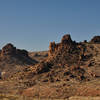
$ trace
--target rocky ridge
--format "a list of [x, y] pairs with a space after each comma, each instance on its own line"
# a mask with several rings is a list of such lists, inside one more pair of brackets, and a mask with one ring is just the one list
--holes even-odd
[[[94, 58], [97, 54], [97, 49], [95, 49], [94, 44], [92, 42], [94, 39], [94, 37], [91, 41], [91, 42], [83, 42], [77, 43], [77, 42], [72, 40], [70, 35], [68, 33], [66, 36], [65, 34], [61, 40], [61, 42], [56, 44], [55, 42], [50, 43], [48, 55], [49, 55], [47, 59], [36, 65], [32, 68], [32, 71], [33, 75], [38, 75], [39, 73], [42, 77], [43, 74], [44, 80], [46, 77], [47, 81], [55, 81], [59, 80], [59, 81], [63, 80], [67, 80], [74, 79], [82, 81], [83, 80], [90, 80], [96, 76], [94, 69], [95, 68], [97, 68], [98, 64], [95, 64], [95, 60]], [[99, 39], [100, 38], [99, 36], [95, 37], [97, 38], [98, 42], [100, 42]], [[97, 41], [94, 41], [94, 43], [97, 43]], [[97, 67], [92, 67], [95, 65]], [[98, 43], [97, 45], [99, 45]], [[98, 74], [97, 76], [99, 76]]]

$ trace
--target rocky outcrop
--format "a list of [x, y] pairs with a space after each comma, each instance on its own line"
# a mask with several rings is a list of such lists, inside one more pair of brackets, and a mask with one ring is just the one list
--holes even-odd
[[25, 50], [16, 49], [16, 47], [14, 47], [14, 45], [10, 43], [6, 45], [2, 48], [1, 52], [1, 56], [14, 56], [18, 55], [21, 56], [28, 57], [28, 52]]
[[2, 56], [11, 55], [16, 55], [16, 47], [15, 47], [10, 43], [8, 44], [2, 48], [1, 53]]
[[95, 36], [91, 39], [90, 43], [100, 43], [100, 36]]
[[9, 43], [8, 44], [4, 46], [0, 52], [0, 60], [1, 62], [10, 63], [8, 62], [13, 63], [20, 64], [18, 63], [25, 64], [34, 64], [38, 62], [32, 59], [28, 56], [28, 51], [24, 50], [18, 49], [16, 47], [15, 48], [13, 44]]
[[[43, 74], [45, 75], [46, 73], [50, 74], [45, 77], [49, 76], [48, 77], [49, 82], [50, 81], [63, 80], [61, 79], [66, 80], [74, 79], [79, 80], [91, 80], [91, 78], [93, 78], [97, 75], [94, 75], [93, 67], [91, 70], [91, 67], [95, 66], [95, 62], [93, 57], [97, 55], [98, 51], [99, 52], [97, 48], [95, 50], [94, 44], [88, 43], [85, 39], [85, 42], [81, 42], [77, 43], [77, 42], [72, 40], [70, 35], [68, 34], [69, 35], [64, 35], [61, 40], [61, 42], [56, 44], [55, 42], [51, 42], [49, 48], [49, 55], [47, 59], [41, 62], [35, 66], [33, 71], [31, 72], [35, 74], [33, 75]], [[61, 78], [58, 78], [59, 77]]]
[[62, 44], [71, 44], [72, 42], [71, 36], [68, 34], [66, 35], [64, 35], [61, 41]]
[[49, 56], [53, 55], [53, 53], [54, 55], [56, 51], [57, 52], [62, 48], [66, 48], [66, 49], [71, 47], [69, 46], [73, 46], [71, 45], [75, 46], [76, 44], [76, 42], [74, 41], [72, 41], [71, 37], [68, 33], [66, 36], [65, 34], [62, 38], [60, 43], [56, 44], [55, 42], [51, 42], [49, 46]]

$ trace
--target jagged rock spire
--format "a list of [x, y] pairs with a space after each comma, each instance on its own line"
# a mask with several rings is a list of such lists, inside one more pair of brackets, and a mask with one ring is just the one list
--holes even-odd
[[61, 42], [61, 43], [65, 44], [65, 43], [69, 44], [67, 43], [72, 43], [72, 40], [70, 34], [67, 34], [63, 36]]

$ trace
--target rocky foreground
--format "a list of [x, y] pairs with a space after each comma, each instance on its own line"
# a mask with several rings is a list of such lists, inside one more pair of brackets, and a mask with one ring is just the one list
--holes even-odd
[[[14, 45], [9, 44], [2, 49], [1, 51], [1, 63], [0, 61], [1, 66], [0, 67], [2, 71], [6, 71], [6, 73], [0, 83], [0, 93], [17, 95], [21, 95], [21, 96], [44, 99], [45, 98], [58, 99], [79, 100], [91, 100], [90, 98], [92, 97], [96, 98], [92, 100], [99, 100], [96, 96], [100, 96], [100, 36], [96, 36], [94, 37], [89, 41], [77, 42], [72, 40], [70, 35], [68, 34], [63, 36], [60, 43], [56, 43], [54, 42], [50, 43], [49, 50], [48, 52], [29, 53], [25, 51], [17, 49], [13, 46]], [[8, 67], [4, 67], [3, 66], [2, 62], [7, 64], [5, 65]], [[9, 67], [7, 65], [12, 65], [13, 63], [13, 67]], [[81, 96], [85, 96], [84, 99], [79, 99], [84, 97]], [[10, 70], [6, 70], [6, 68], [8, 69], [10, 68]], [[10, 58], [7, 60], [8, 56]], [[8, 77], [8, 72], [10, 72]], [[2, 60], [2, 59], [6, 59], [4, 60]]]

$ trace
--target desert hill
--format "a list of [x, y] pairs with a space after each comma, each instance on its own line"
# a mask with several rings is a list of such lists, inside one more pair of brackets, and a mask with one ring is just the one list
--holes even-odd
[[[8, 60], [7, 64], [8, 63], [12, 60], [12, 63], [18, 64], [22, 64], [20, 63], [25, 64], [33, 64], [37, 62], [37, 61], [31, 59], [28, 54], [28, 51], [19, 49], [15, 49], [17, 48], [13, 46], [14, 45], [10, 43], [6, 45], [5, 45], [0, 52], [0, 57], [2, 61], [4, 61]], [[19, 60], [19, 61], [18, 62], [18, 60]]]
[[49, 55], [47, 59], [41, 62], [33, 67], [32, 72], [34, 74], [33, 78], [36, 75], [40, 75], [44, 77], [44, 76], [46, 77], [42, 79], [46, 79], [47, 77], [47, 81], [54, 81], [58, 80], [60, 81], [64, 79], [65, 80], [75, 79], [78, 80], [90, 80], [95, 77], [99, 77], [99, 70], [98, 70], [100, 63], [99, 64], [100, 58], [99, 60], [100, 50], [100, 41], [98, 36], [93, 38], [91, 41], [87, 42], [86, 41], [78, 43], [72, 40], [70, 35], [66, 35], [62, 37], [61, 43], [56, 44], [55, 42], [51, 43], [50, 43], [48, 55]]
[[32, 83], [30, 87], [23, 92], [24, 95], [28, 95], [35, 96], [36, 89], [39, 87], [39, 96], [43, 98], [49, 97], [54, 98], [66, 98], [72, 96], [100, 96], [100, 85], [99, 87], [100, 79], [100, 36], [96, 36], [94, 37], [88, 42], [85, 40], [84, 42], [80, 42], [78, 43], [72, 40], [70, 35], [66, 35], [62, 38], [61, 42], [56, 44], [55, 42], [50, 43], [48, 55], [49, 55], [47, 59], [41, 62], [33, 67], [30, 67], [30, 71], [26, 72], [30, 79], [31, 83], [33, 82], [34, 83], [32, 87]]
[[[15, 73], [11, 75], [8, 79], [3, 81], [3, 83], [0, 83], [0, 88], [5, 88], [8, 92], [8, 93], [13, 91], [16, 94], [18, 94], [26, 96], [31, 96], [37, 98], [39, 97], [43, 99], [44, 98], [68, 98], [72, 96], [100, 96], [100, 85], [99, 87], [100, 81], [100, 36], [96, 36], [91, 39], [91, 40], [87, 42], [86, 40], [82, 42], [77, 42], [72, 40], [70, 35], [68, 34], [63, 36], [60, 43], [56, 43], [54, 42], [50, 43], [49, 47], [49, 51], [45, 52], [33, 52], [29, 53], [28, 57], [32, 58], [30, 59], [35, 59], [39, 62], [38, 63], [34, 63], [29, 65], [30, 66], [25, 66], [21, 69]], [[10, 54], [10, 58], [12, 56], [14, 56], [9, 53], [7, 54]], [[6, 85], [10, 83], [9, 87]], [[0, 92], [6, 92], [1, 90], [0, 90]], [[15, 90], [16, 87], [16, 92]]]
[[2, 72], [3, 71], [4, 72], [5, 71], [7, 75], [5, 76], [9, 75], [8, 76], [14, 73], [15, 72], [19, 71], [22, 67], [23, 69], [23, 66], [33, 65], [37, 63], [38, 63], [38, 62], [30, 57], [29, 58], [28, 51], [24, 50], [18, 49], [16, 47], [15, 48], [13, 44], [9, 43], [3, 47], [1, 51], [0, 49], [0, 71]]

